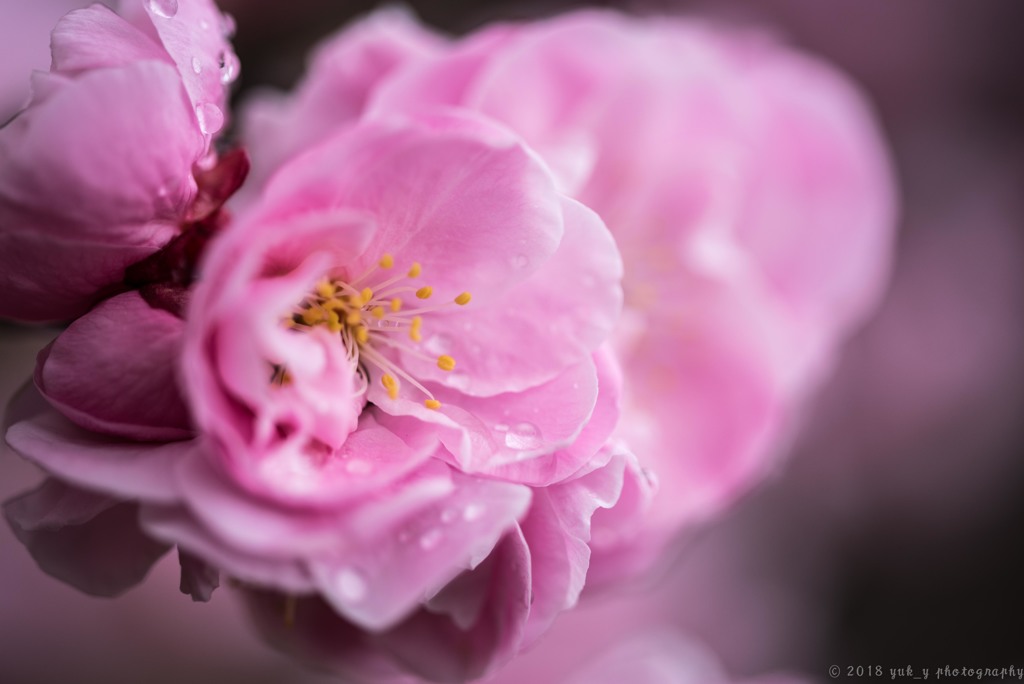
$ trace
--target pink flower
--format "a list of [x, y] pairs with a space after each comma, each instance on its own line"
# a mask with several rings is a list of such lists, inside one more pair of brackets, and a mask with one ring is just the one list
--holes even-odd
[[[96, 495], [47, 486], [7, 504], [7, 515], [35, 553], [52, 549], [37, 532], [57, 531], [74, 540], [77, 526], [88, 523], [86, 539], [105, 539], [100, 514], [120, 501], [138, 501], [143, 532], [183, 552], [183, 587], [201, 599], [212, 591], [211, 566], [260, 592], [297, 626], [327, 621], [352, 638], [331, 660], [362, 643], [369, 649], [346, 669], [399, 668], [444, 681], [480, 677], [536, 640], [582, 592], [593, 543], [631, 532], [651, 487], [627, 449], [608, 440], [618, 417], [620, 376], [613, 356], [599, 347], [612, 330], [621, 306], [621, 264], [610, 235], [594, 213], [557, 192], [548, 169], [508, 131], [470, 115], [428, 114], [360, 125], [332, 137], [278, 172], [256, 204], [210, 242], [184, 323], [161, 309], [142, 314], [146, 302], [135, 292], [114, 297], [74, 324], [49, 351], [36, 382], [48, 396], [55, 390], [50, 371], [86, 406], [91, 375], [59, 372], [55, 359], [119, 358], [142, 387], [136, 394], [90, 405], [87, 420], [60, 408], [79, 423], [111, 417], [87, 432], [25, 398], [7, 438], [11, 446], [64, 481]], [[45, 554], [42, 567], [88, 591], [114, 593], [139, 576], [84, 564], [80, 555]], [[141, 392], [164, 398], [175, 379], [160, 373], [177, 360], [192, 421], [179, 422], [163, 403], [147, 403]], [[149, 561], [142, 545], [124, 553], [133, 567]], [[164, 433], [171, 423], [185, 434]]]
[[119, 15], [99, 4], [67, 14], [54, 29], [51, 40], [52, 66], [48, 73], [34, 73], [32, 103], [0, 131], [0, 287], [4, 292], [0, 316], [36, 321], [74, 318], [104, 296], [124, 288], [125, 268], [153, 254], [182, 232], [183, 223], [204, 218], [211, 210], [193, 167], [208, 154], [212, 136], [224, 125], [227, 86], [237, 75], [237, 61], [226, 40], [222, 16], [209, 0], [166, 0], [159, 2], [124, 2]]
[[[368, 119], [440, 105], [470, 108], [509, 125], [555, 169], [560, 187], [598, 212], [615, 235], [625, 260], [626, 314], [614, 337], [629, 378], [620, 432], [668, 486], [655, 502], [647, 535], [632, 540], [630, 553], [611, 552], [592, 570], [613, 577], [654, 558], [661, 541], [681, 526], [712, 514], [773, 467], [800, 403], [827, 369], [837, 343], [876, 303], [885, 279], [894, 209], [891, 173], [877, 130], [856, 89], [828, 67], [756, 35], [732, 33], [674, 19], [635, 19], [611, 13], [583, 12], [541, 23], [491, 27], [451, 45], [436, 56], [410, 60], [377, 81], [363, 108]], [[318, 63], [304, 81], [302, 92], [319, 89], [337, 78], [332, 64]], [[292, 125], [303, 126], [298, 108]]]

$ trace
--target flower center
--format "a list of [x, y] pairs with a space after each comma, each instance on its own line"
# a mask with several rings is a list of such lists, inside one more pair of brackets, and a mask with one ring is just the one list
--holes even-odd
[[[323, 327], [338, 335], [350, 359], [355, 359], [363, 372], [377, 377], [391, 399], [397, 399], [402, 381], [407, 382], [425, 395], [424, 406], [437, 411], [442, 405], [429, 390], [384, 351], [389, 348], [417, 358], [434, 361], [442, 371], [453, 371], [456, 360], [447, 354], [433, 357], [423, 352], [419, 346], [423, 339], [423, 315], [455, 305], [464, 306], [472, 300], [469, 292], [463, 292], [450, 302], [429, 304], [433, 291], [429, 285], [416, 286], [411, 282], [422, 275], [422, 266], [415, 261], [406, 272], [387, 277], [395, 264], [391, 254], [384, 254], [374, 266], [351, 282], [329, 277], [319, 282], [314, 291], [307, 295], [284, 322], [287, 327], [299, 330]], [[282, 385], [290, 382], [287, 370], [275, 365], [271, 382]], [[415, 305], [407, 305], [407, 299], [413, 297]]]

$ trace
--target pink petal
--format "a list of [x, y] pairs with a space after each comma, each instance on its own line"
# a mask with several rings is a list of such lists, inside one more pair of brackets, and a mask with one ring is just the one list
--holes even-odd
[[68, 75], [74, 75], [88, 70], [129, 65], [134, 62], [150, 60], [172, 63], [165, 50], [149, 36], [105, 6], [96, 4], [89, 7], [71, 12], [58, 22], [51, 35], [52, 71]]
[[483, 563], [453, 580], [422, 609], [394, 628], [380, 635], [373, 642], [417, 676], [433, 681], [470, 681], [485, 677], [513, 658], [520, 651], [527, 618], [531, 612], [533, 586], [530, 567], [531, 551], [519, 530], [515, 529], [505, 535]]
[[99, 596], [117, 596], [142, 581], [152, 565], [167, 551], [167, 547], [142, 534], [137, 521], [137, 506], [71, 487], [55, 479], [48, 479], [38, 488], [6, 502], [4, 512], [16, 536], [27, 548], [44, 572], [89, 594]]
[[418, 512], [387, 538], [379, 537], [336, 558], [317, 558], [309, 562], [310, 571], [326, 600], [340, 613], [360, 626], [376, 631], [392, 627], [407, 616], [428, 596], [437, 591], [462, 571], [476, 566], [489, 554], [501, 536], [528, 507], [530, 491], [520, 486], [470, 478], [453, 470], [452, 477], [456, 487], [449, 497]]
[[[175, 501], [178, 496], [174, 484], [173, 469], [176, 462], [199, 447], [195, 440], [153, 445], [121, 440], [82, 430], [49, 407], [42, 407], [9, 428], [6, 435], [7, 442], [17, 453], [70, 483], [120, 498], [154, 501]], [[37, 405], [32, 392], [17, 396], [21, 406]], [[15, 412], [22, 412], [21, 407], [14, 407]]]
[[61, 83], [43, 101], [29, 108], [0, 131], [0, 222], [3, 244], [2, 271], [6, 295], [0, 314], [46, 321], [83, 312], [102, 288], [120, 282], [126, 264], [146, 256], [173, 237], [178, 217], [195, 193], [190, 169], [203, 150], [203, 141], [191, 123], [193, 115], [172, 67], [155, 62], [140, 62], [121, 68], [95, 70]]
[[[598, 393], [598, 379], [593, 360], [588, 357], [582, 362], [570, 367], [549, 382], [520, 392], [511, 392], [490, 397], [471, 397], [447, 388], [433, 388], [434, 394], [443, 406], [437, 411], [425, 408], [418, 390], [402, 385], [398, 399], [392, 401], [379, 383], [372, 383], [367, 398], [379, 407], [382, 413], [415, 418], [422, 422], [420, 430], [434, 432], [451, 454], [459, 468], [468, 472], [507, 474], [510, 478], [523, 477], [528, 480], [543, 476], [544, 472], [559, 467], [551, 461], [565, 458], [566, 454], [554, 453], [576, 440], [594, 411]], [[400, 429], [382, 415], [381, 420], [392, 429]], [[410, 432], [418, 429], [399, 420]], [[535, 465], [526, 465], [529, 460], [538, 460]]]
[[183, 321], [164, 311], [151, 308], [135, 291], [105, 301], [71, 325], [40, 356], [36, 374], [37, 385], [45, 397], [68, 418], [89, 430], [142, 441], [164, 441], [189, 438], [192, 434], [188, 412], [177, 386], [177, 365], [180, 354]]
[[385, 7], [347, 26], [339, 33], [320, 44], [313, 54], [306, 74], [294, 95], [286, 97], [279, 93], [261, 92], [246, 100], [242, 116], [243, 136], [254, 163], [253, 183], [260, 186], [277, 167], [330, 134], [357, 121], [378, 83], [406, 64], [424, 59], [438, 49], [442, 40], [416, 22], [405, 9], [395, 7]]
[[218, 133], [226, 123], [228, 90], [239, 74], [239, 62], [228, 41], [233, 30], [231, 21], [221, 14], [212, 0], [181, 0], [173, 2], [145, 2], [145, 8], [162, 45], [177, 67], [181, 80], [192, 104], [192, 111], [203, 133], [212, 136]]
[[533, 582], [533, 594], [530, 617], [524, 640], [524, 648], [528, 646], [549, 628], [559, 613], [574, 606], [585, 584], [590, 560], [591, 519], [599, 509], [609, 509], [615, 505], [622, 493], [624, 468], [631, 454], [605, 449], [594, 460], [595, 469], [580, 477], [555, 485], [535, 489], [529, 513], [521, 526], [530, 551]]
[[215, 537], [183, 507], [150, 504], [142, 506], [139, 517], [141, 526], [148, 534], [169, 544], [173, 544], [236, 579], [258, 585], [277, 587], [284, 591], [299, 593], [310, 593], [312, 586], [308, 574], [300, 562], [294, 558], [278, 558], [255, 554], [249, 554], [227, 545], [220, 539]]
[[609, 336], [622, 308], [622, 264], [613, 239], [597, 215], [578, 203], [564, 198], [562, 205], [565, 232], [554, 256], [543, 262], [528, 280], [509, 288], [499, 300], [470, 303], [447, 315], [432, 317], [425, 329], [425, 348], [431, 353], [452, 355], [458, 364], [454, 373], [445, 373], [435, 364], [408, 355], [402, 364], [420, 378], [444, 383], [466, 394], [487, 396], [499, 392], [520, 391], [551, 379], [557, 373], [591, 352]]
[[183, 594], [190, 595], [195, 602], [209, 602], [213, 592], [219, 585], [220, 580], [218, 569], [209, 565], [197, 557], [179, 549], [178, 555], [181, 571], [180, 590]]
[[510, 133], [472, 115], [437, 114], [409, 120], [364, 123], [357, 129], [337, 135], [284, 168], [268, 185], [264, 198], [265, 209], [290, 207], [320, 210], [341, 206], [366, 212], [376, 218], [379, 228], [361, 258], [346, 265], [352, 278], [365, 271], [385, 253], [393, 255], [398, 268], [407, 269], [412, 262], [422, 263], [422, 283], [433, 286], [435, 301], [449, 301], [464, 290], [472, 292], [479, 306], [486, 306], [492, 292], [500, 292], [532, 275], [555, 251], [563, 232], [561, 209], [548, 172]]

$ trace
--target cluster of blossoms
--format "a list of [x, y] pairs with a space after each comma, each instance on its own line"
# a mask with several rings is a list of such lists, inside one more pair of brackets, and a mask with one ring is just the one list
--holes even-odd
[[34, 76], [32, 101], [0, 131], [0, 316], [27, 321], [72, 321], [39, 356], [35, 377], [9, 407], [7, 443], [53, 477], [4, 506], [11, 525], [44, 570], [90, 593], [113, 596], [138, 582], [165, 551], [177, 547], [185, 592], [207, 601], [222, 574], [232, 579], [268, 637], [298, 656], [361, 677], [462, 681], [484, 676], [534, 642], [582, 593], [623, 581], [650, 567], [678, 530], [715, 512], [769, 469], [797, 406], [826, 368], [838, 342], [870, 308], [883, 281], [892, 217], [891, 184], [883, 148], [856, 92], [828, 68], [754, 35], [729, 34], [678, 20], [647, 20], [591, 11], [536, 24], [496, 26], [455, 41], [436, 35], [394, 9], [372, 15], [322, 44], [295, 93], [252, 96], [239, 115], [240, 148], [226, 148], [227, 94], [240, 68], [228, 42], [234, 25], [207, 0], [128, 0], [71, 12], [53, 29], [51, 70]]

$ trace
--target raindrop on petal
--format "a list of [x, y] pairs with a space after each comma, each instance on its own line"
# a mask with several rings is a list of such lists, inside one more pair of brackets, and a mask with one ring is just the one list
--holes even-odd
[[510, 429], [505, 436], [505, 443], [508, 448], [519, 450], [530, 450], [538, 448], [542, 443], [540, 430], [533, 423], [527, 422], [520, 422]]
[[200, 129], [205, 135], [213, 135], [220, 131], [224, 123], [224, 115], [221, 109], [215, 104], [210, 102], [198, 104], [195, 109]]
[[177, 14], [178, 8], [178, 0], [149, 0], [149, 7], [152, 12], [157, 15], [164, 18], [172, 18]]
[[341, 597], [353, 602], [357, 602], [361, 600], [366, 596], [367, 590], [366, 581], [360, 572], [352, 568], [343, 568], [337, 572], [334, 579], [337, 591]]
[[442, 538], [442, 532], [438, 529], [431, 529], [422, 535], [419, 540], [419, 547], [425, 551], [431, 550], [437, 547]]
[[195, 74], [200, 74], [202, 70], [201, 60], [197, 57], [193, 57], [191, 61], [191, 65], [192, 69]]
[[472, 503], [466, 506], [463, 513], [463, 519], [467, 522], [471, 522], [480, 518], [485, 511], [485, 507], [481, 504]]

